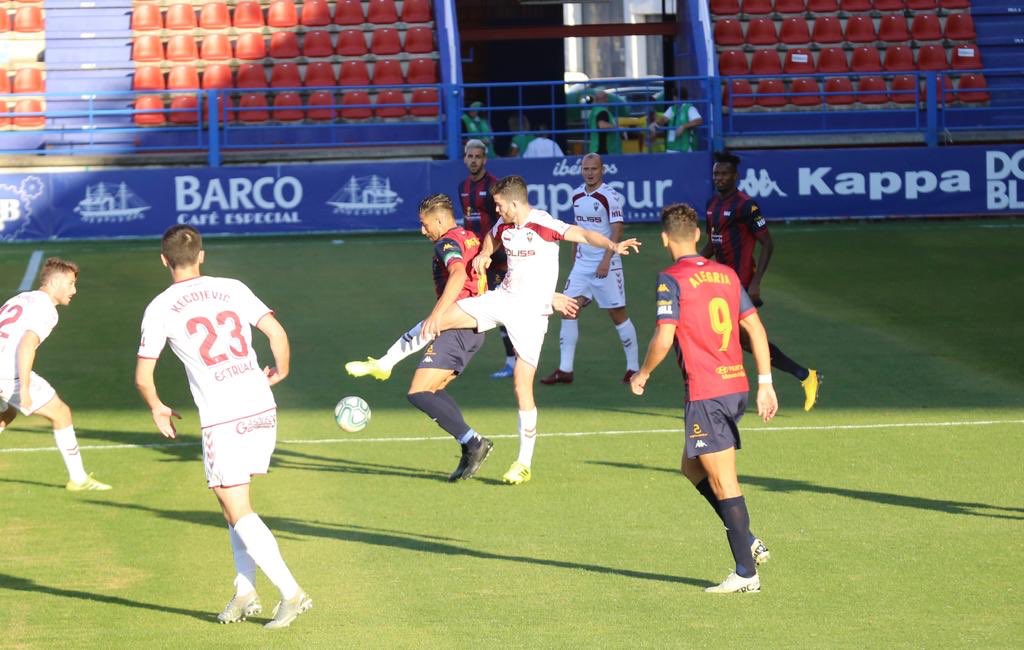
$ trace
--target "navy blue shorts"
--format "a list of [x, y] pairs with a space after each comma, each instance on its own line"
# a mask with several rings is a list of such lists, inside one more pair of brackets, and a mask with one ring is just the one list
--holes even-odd
[[473, 356], [481, 347], [485, 339], [485, 335], [473, 329], [444, 330], [427, 348], [417, 368], [434, 368], [451, 370], [458, 374], [462, 372]]
[[740, 450], [741, 444], [738, 424], [746, 409], [747, 393], [735, 393], [709, 399], [687, 402], [685, 409], [685, 456], [691, 459], [703, 454], [722, 451], [734, 447]]

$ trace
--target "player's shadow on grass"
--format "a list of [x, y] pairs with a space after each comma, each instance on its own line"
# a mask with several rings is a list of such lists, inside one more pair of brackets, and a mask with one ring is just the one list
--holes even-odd
[[[133, 445], [146, 449], [152, 449], [168, 457], [164, 462], [193, 461], [201, 458], [202, 454], [200, 437], [196, 435], [179, 433], [175, 439], [168, 439], [163, 437], [155, 431], [145, 432], [114, 432], [95, 429], [85, 429], [76, 427], [76, 431], [80, 444], [88, 446], [95, 441], [106, 441], [116, 445]], [[100, 449], [86, 449], [85, 453], [91, 455], [104, 452]]]
[[[375, 463], [323, 456], [278, 447], [275, 451], [272, 463], [273, 468], [328, 472], [335, 472], [362, 475], [372, 475], [446, 482], [450, 473], [414, 467]], [[473, 480], [495, 485], [501, 485], [500, 481], [476, 475]]]
[[[888, 505], [936, 511], [954, 514], [1014, 520], [1024, 520], [1024, 508], [999, 506], [977, 502], [969, 502], [935, 499], [856, 489], [819, 485], [808, 481], [747, 475], [740, 475], [740, 484], [755, 485], [772, 492], [788, 493], [793, 492], [804, 492], [833, 495]], [[585, 463], [590, 464], [625, 469], [665, 472], [683, 477], [677, 469], [650, 466], [641, 464], [590, 460]], [[980, 512], [987, 510], [997, 512]], [[999, 514], [1002, 512], [1014, 514]]]
[[0, 573], [0, 590], [6, 590], [39, 593], [60, 597], [96, 602], [125, 607], [129, 607], [192, 617], [207, 622], [215, 621], [214, 615], [210, 613], [173, 607], [138, 601], [116, 596], [44, 585], [31, 580], [3, 573]]
[[59, 483], [47, 483], [39, 481], [16, 479], [0, 478], [0, 483], [11, 483], [57, 489], [64, 490], [65, 488], [65, 484]]
[[[630, 578], [692, 585], [700, 587], [713, 586], [713, 582], [688, 577], [654, 573], [637, 570], [562, 560], [494, 553], [457, 545], [450, 542], [459, 541], [407, 532], [314, 521], [306, 521], [292, 518], [260, 515], [269, 528], [279, 537], [316, 537], [447, 556], [462, 556], [475, 559], [503, 561], [619, 576]], [[89, 502], [93, 505], [121, 508], [151, 513], [162, 518], [223, 529], [224, 521], [218, 514], [205, 511], [182, 511], [166, 510], [135, 504], [108, 502]]]

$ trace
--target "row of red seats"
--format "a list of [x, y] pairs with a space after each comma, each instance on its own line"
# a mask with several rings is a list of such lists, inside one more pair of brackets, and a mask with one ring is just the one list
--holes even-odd
[[437, 68], [432, 60], [418, 60], [410, 63], [408, 75], [404, 75], [397, 61], [389, 60], [375, 63], [372, 78], [364, 61], [350, 61], [340, 65], [340, 76], [336, 74], [332, 65], [325, 62], [313, 62], [303, 67], [292, 63], [278, 63], [271, 68], [269, 84], [265, 68], [258, 64], [244, 64], [239, 66], [236, 78], [227, 64], [212, 64], [205, 67], [201, 74], [195, 67], [184, 65], [172, 67], [165, 80], [162, 70], [157, 66], [144, 66], [136, 68], [131, 88], [137, 91], [147, 91], [239, 88], [243, 89], [282, 88], [341, 86], [393, 86], [409, 84], [437, 84]]
[[[334, 93], [327, 91], [313, 91], [304, 102], [299, 92], [278, 92], [269, 102], [267, 93], [243, 93], [237, 103], [228, 98], [229, 105], [223, 108], [222, 119], [247, 124], [265, 123], [271, 120], [287, 123], [299, 122], [305, 120], [328, 122], [338, 118], [350, 120], [364, 120], [375, 116], [379, 118], [437, 117], [439, 113], [438, 94], [435, 89], [415, 89], [408, 99], [402, 91], [386, 90], [377, 92], [373, 97], [366, 91], [348, 91], [342, 94], [340, 106]], [[168, 106], [176, 111], [166, 115], [164, 99], [159, 96], [143, 96], [136, 99], [134, 122], [140, 126], [162, 126], [168, 123], [180, 125], [196, 125], [199, 120], [199, 99], [194, 96], [173, 97]], [[204, 119], [208, 117], [208, 107], [204, 105], [202, 111]]]
[[848, 61], [846, 52], [841, 48], [825, 48], [818, 52], [817, 61], [810, 51], [800, 48], [788, 50], [780, 63], [779, 52], [772, 50], [756, 50], [748, 62], [746, 53], [738, 50], [729, 50], [719, 53], [719, 73], [724, 76], [742, 75], [803, 74], [815, 73], [862, 72], [929, 70], [940, 71], [951, 68], [960, 70], [981, 69], [982, 65], [978, 47], [971, 45], [963, 44], [952, 48], [950, 56], [944, 47], [937, 45], [924, 46], [918, 49], [916, 60], [912, 49], [906, 46], [891, 46], [884, 50], [885, 58], [883, 63], [880, 50], [873, 47], [860, 47], [853, 50]]
[[180, 34], [172, 36], [167, 40], [166, 51], [160, 37], [155, 35], [136, 36], [132, 45], [132, 60], [141, 63], [166, 61], [177, 62], [189, 62], [201, 59], [206, 61], [245, 60], [260, 60], [269, 56], [273, 58], [322, 57], [337, 54], [345, 56], [362, 56], [368, 53], [383, 56], [397, 55], [403, 52], [414, 54], [427, 54], [435, 51], [433, 30], [427, 27], [406, 29], [403, 43], [397, 30], [390, 28], [375, 30], [368, 49], [362, 30], [345, 30], [338, 35], [336, 46], [332, 44], [331, 35], [327, 30], [311, 31], [303, 35], [301, 51], [298, 36], [295, 32], [277, 32], [270, 35], [269, 46], [261, 33], [247, 33], [237, 36], [233, 52], [231, 38], [225, 34], [206, 34], [199, 45], [192, 35]]
[[[357, 0], [338, 0], [333, 15], [326, 0], [305, 0], [299, 9], [293, 0], [272, 0], [265, 17], [260, 3], [253, 0], [241, 0], [236, 4], [232, 15], [226, 2], [216, 1], [202, 5], [197, 19], [196, 8], [190, 3], [178, 3], [168, 6], [165, 18], [157, 2], [144, 2], [136, 4], [133, 9], [131, 27], [135, 31], [172, 30], [192, 30], [198, 28], [209, 30], [220, 30], [232, 27], [243, 29], [270, 27], [275, 28], [292, 28], [300, 25], [311, 27], [332, 25], [359, 25], [365, 23], [389, 25], [400, 21], [393, 0], [376, 0], [370, 3], [367, 14], [363, 14], [362, 3]], [[404, 0], [400, 22], [424, 23], [432, 20], [429, 0]]]
[[970, 8], [970, 0], [773, 0], [743, 0], [742, 7], [739, 0], [710, 0], [710, 11], [717, 16], [731, 16], [741, 14], [752, 15], [816, 13], [835, 13], [841, 11], [848, 13], [861, 13], [873, 11], [884, 12], [895, 12], [907, 10], [918, 11], [934, 10], [939, 7], [949, 10], [961, 10]]
[[0, 102], [0, 127], [5, 128], [13, 127], [17, 129], [33, 129], [42, 128], [45, 123], [45, 117], [41, 115], [34, 116], [23, 114], [32, 113], [42, 113], [44, 109], [44, 104], [41, 99], [29, 98], [25, 98], [16, 100], [10, 115], [2, 110], [4, 102]]
[[[882, 77], [861, 77], [854, 92], [853, 80], [847, 77], [831, 78], [826, 80], [824, 87], [824, 97], [818, 80], [807, 78], [792, 80], [788, 92], [782, 80], [770, 79], [758, 81], [756, 92], [748, 81], [743, 79], [732, 80], [728, 89], [723, 92], [723, 105], [730, 106], [730, 94], [732, 108], [749, 108], [756, 105], [767, 108], [779, 108], [789, 105], [804, 107], [816, 107], [822, 104], [841, 106], [857, 103], [875, 105], [891, 102], [907, 104], [927, 99], [927, 90], [914, 75], [900, 75], [893, 78], [890, 88]], [[984, 76], [979, 74], [968, 74], [960, 77], [955, 90], [951, 78], [945, 75], [942, 80], [944, 102], [979, 103], [988, 102], [990, 98]]]
[[45, 19], [43, 10], [40, 5], [27, 5], [19, 7], [14, 13], [13, 20], [6, 9], [0, 9], [0, 32], [7, 32], [11, 31], [23, 33], [35, 33], [45, 31]]
[[13, 80], [9, 77], [6, 69], [0, 67], [0, 94], [17, 93], [35, 93], [40, 94], [45, 92], [45, 82], [42, 70], [35, 68], [22, 68], [17, 70], [13, 76]]
[[869, 43], [876, 42], [899, 43], [911, 40], [923, 42], [947, 39], [956, 41], [975, 40], [976, 32], [972, 17], [969, 13], [952, 14], [944, 20], [932, 13], [916, 14], [908, 26], [908, 20], [902, 15], [887, 15], [880, 19], [877, 32], [873, 18], [865, 16], [856, 16], [848, 18], [844, 29], [839, 18], [826, 16], [814, 19], [812, 29], [808, 20], [802, 17], [788, 18], [782, 21], [781, 28], [777, 31], [775, 21], [765, 18], [754, 19], [748, 22], [745, 35], [740, 21], [729, 19], [717, 21], [714, 29], [715, 42], [720, 46], [732, 46], [745, 44], [762, 46], [780, 43], [798, 45], [814, 43], [827, 44], [844, 42], [857, 43]]

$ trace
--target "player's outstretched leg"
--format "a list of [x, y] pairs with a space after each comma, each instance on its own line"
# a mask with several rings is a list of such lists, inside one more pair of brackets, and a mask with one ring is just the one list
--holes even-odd
[[217, 617], [220, 622], [226, 624], [243, 621], [248, 617], [262, 613], [262, 606], [256, 591], [255, 583], [257, 566], [255, 561], [247, 551], [244, 544], [230, 524], [228, 528], [236, 570], [235, 587], [235, 594], [222, 611]]
[[506, 328], [502, 324], [499, 328], [506, 353], [506, 358], [504, 366], [499, 370], [491, 374], [491, 378], [496, 379], [509, 378], [513, 376], [516, 359], [516, 355], [514, 347], [509, 336]]
[[352, 361], [345, 364], [345, 368], [348, 374], [357, 377], [369, 375], [381, 381], [385, 381], [390, 378], [393, 367], [402, 360], [425, 348], [430, 341], [419, 338], [422, 323], [421, 321], [401, 336], [379, 360], [369, 356], [366, 361]]
[[80, 449], [73, 424], [70, 408], [55, 394], [48, 402], [33, 412], [50, 420], [53, 425], [54, 439], [68, 472], [69, 479], [65, 486], [68, 491], [103, 491], [110, 490], [111, 486], [99, 481], [85, 471]]

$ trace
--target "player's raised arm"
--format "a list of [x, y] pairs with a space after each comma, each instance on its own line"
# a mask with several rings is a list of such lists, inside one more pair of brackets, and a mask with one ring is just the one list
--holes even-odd
[[30, 385], [31, 376], [37, 349], [40, 343], [40, 338], [34, 331], [26, 330], [17, 348], [17, 367], [20, 386], [20, 406], [26, 411], [30, 411], [32, 407]]
[[630, 379], [630, 385], [634, 394], [642, 395], [651, 373], [664, 359], [672, 348], [675, 339], [676, 323], [663, 322], [658, 324], [650, 342], [644, 361], [639, 370]]
[[568, 241], [578, 243], [584, 243], [608, 251], [622, 255], [628, 255], [630, 251], [638, 252], [641, 242], [634, 238], [630, 238], [619, 242], [614, 242], [598, 232], [587, 230], [575, 225], [571, 225], [565, 232], [562, 238]]
[[758, 413], [766, 423], [774, 417], [778, 409], [778, 401], [772, 384], [771, 365], [771, 359], [766, 331], [756, 311], [743, 318], [738, 322], [749, 338], [758, 373], [758, 384], [757, 403]]
[[158, 395], [154, 379], [154, 372], [157, 359], [138, 357], [135, 375], [135, 381], [136, 387], [149, 408], [154, 422], [161, 434], [168, 438], [176, 438], [176, 430], [171, 417], [181, 419], [180, 415], [161, 401]]
[[256, 327], [268, 338], [275, 365], [264, 370], [272, 386], [286, 378], [290, 371], [290, 346], [287, 334], [283, 327], [272, 313], [267, 313], [256, 322]]

